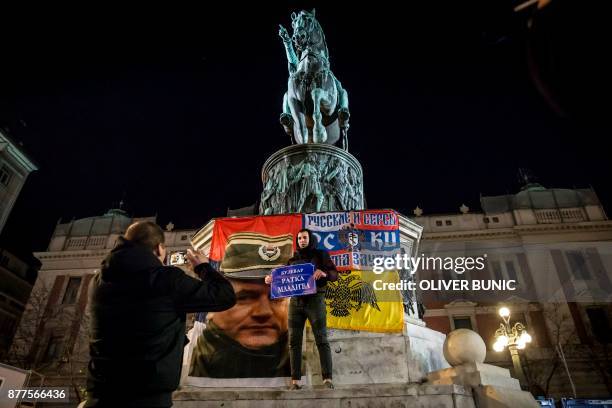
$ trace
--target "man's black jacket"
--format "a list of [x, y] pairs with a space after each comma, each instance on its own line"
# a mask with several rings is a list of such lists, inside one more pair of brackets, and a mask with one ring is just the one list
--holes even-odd
[[122, 406], [138, 406], [165, 407], [171, 405], [171, 393], [178, 387], [182, 362], [183, 349], [187, 341], [185, 334], [185, 312], [221, 311], [232, 307], [236, 300], [232, 285], [206, 263], [194, 268], [203, 280], [188, 277], [181, 269], [162, 265], [151, 250], [122, 239], [103, 262], [101, 271], [93, 278], [90, 303], [91, 322], [90, 343], [90, 359], [87, 382], [88, 406], [105, 406], [112, 401], [120, 401]]

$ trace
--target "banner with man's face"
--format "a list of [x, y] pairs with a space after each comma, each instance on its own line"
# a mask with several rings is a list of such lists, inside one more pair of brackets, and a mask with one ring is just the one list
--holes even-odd
[[295, 250], [295, 237], [302, 226], [302, 215], [297, 215], [263, 216], [215, 219], [210, 254], [211, 264], [232, 283], [237, 299], [236, 305], [225, 311], [208, 313], [203, 330], [193, 339], [189, 355], [190, 361], [187, 384], [201, 386], [283, 386], [290, 375], [288, 348], [288, 310], [289, 298], [270, 299], [270, 287], [263, 280], [273, 269], [287, 265]]
[[[401, 331], [403, 322], [403, 312], [400, 294], [396, 301], [378, 301], [369, 281], [361, 274], [372, 270], [373, 256], [399, 254], [399, 231], [398, 218], [396, 212], [383, 210], [246, 217], [215, 219], [210, 254], [211, 264], [231, 281], [238, 301], [235, 306], [226, 311], [209, 313], [192, 338], [186, 354], [189, 364], [186, 384], [200, 386], [283, 386], [290, 375], [288, 348], [288, 315], [289, 297], [270, 298], [270, 286], [263, 281], [272, 269], [286, 265], [296, 249], [295, 237], [301, 228], [310, 228], [318, 241], [318, 248], [327, 250], [341, 273], [338, 282], [329, 282], [326, 296], [328, 327], [333, 328], [386, 332]], [[397, 273], [386, 273], [382, 278], [388, 280], [397, 279]], [[346, 299], [345, 293], [353, 294]]]

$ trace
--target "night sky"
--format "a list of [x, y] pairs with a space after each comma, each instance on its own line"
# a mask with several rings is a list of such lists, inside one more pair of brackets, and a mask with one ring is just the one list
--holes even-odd
[[260, 170], [267, 157], [290, 142], [277, 121], [288, 75], [284, 50], [278, 35], [279, 22], [290, 28], [290, 12], [313, 7], [326, 35], [333, 71], [348, 91], [351, 113], [350, 150], [362, 163], [368, 208], [394, 208], [409, 216], [418, 204], [426, 213], [456, 213], [462, 202], [478, 211], [480, 195], [515, 193], [519, 188], [517, 168], [526, 167], [547, 187], [594, 187], [609, 213], [612, 203], [610, 154], [604, 137], [612, 135], [605, 121], [609, 101], [600, 103], [590, 94], [600, 92], [602, 48], [592, 47], [601, 37], [591, 20], [597, 11], [565, 10], [557, 16], [572, 20], [566, 35], [544, 30], [555, 46], [534, 48], [534, 53], [556, 63], [540, 71], [552, 84], [565, 110], [561, 116], [537, 90], [528, 62], [528, 21], [534, 10], [514, 12], [517, 1], [431, 2], [380, 2], [362, 3], [327, 1], [323, 2], [225, 2], [221, 5], [200, 7], [112, 8], [105, 4], [89, 9], [3, 10], [1, 27], [0, 122], [40, 166], [29, 178], [0, 238], [0, 245], [22, 254], [45, 249], [57, 221], [101, 215], [124, 199], [126, 210], [133, 216], [157, 215], [160, 226], [172, 221], [179, 228], [197, 228], [228, 210], [253, 204], [261, 192]]

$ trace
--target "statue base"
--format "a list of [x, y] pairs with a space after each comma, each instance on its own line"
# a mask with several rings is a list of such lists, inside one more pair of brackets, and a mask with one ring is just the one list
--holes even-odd
[[264, 188], [261, 196], [259, 212], [263, 215], [318, 212], [323, 211], [343, 211], [364, 209], [363, 180], [363, 172], [360, 164], [354, 156], [344, 150], [329, 144], [298, 144], [283, 148], [271, 155], [265, 163], [262, 170], [262, 180]]
[[365, 387], [361, 386], [338, 386], [333, 391], [322, 387], [306, 387], [300, 390], [291, 390], [276, 388], [245, 389], [235, 388], [211, 389], [201, 389], [193, 387], [184, 387], [173, 394], [173, 408], [204, 408], [209, 407], [238, 408], [245, 408], [255, 406], [259, 408], [274, 408], [281, 407], [298, 408], [315, 406], [319, 408], [364, 407], [432, 407], [455, 408], [475, 408], [473, 396], [470, 388], [457, 385], [382, 384]]
[[[232, 408], [244, 408], [254, 406], [259, 408], [294, 407], [340, 408], [345, 407], [400, 407], [487, 408], [536, 408], [540, 406], [530, 393], [521, 390], [516, 381], [510, 377], [508, 370], [487, 364], [477, 363], [467, 363], [462, 365], [433, 372], [428, 375], [428, 382], [417, 384], [413, 383], [373, 384], [365, 381], [361, 384], [342, 385], [340, 379], [334, 379], [336, 388], [332, 390], [326, 388], [322, 385], [306, 385], [303, 389], [290, 391], [285, 387], [267, 388], [203, 388], [184, 386], [173, 394], [173, 404], [175, 408], [217, 407]], [[390, 360], [386, 366], [389, 373], [397, 368]], [[375, 344], [370, 347], [371, 350], [382, 350]]]
[[[405, 317], [403, 333], [381, 333], [332, 329], [328, 329], [328, 338], [332, 352], [333, 364], [333, 378], [335, 384], [371, 384], [416, 383], [423, 382], [429, 372], [449, 367], [443, 356], [443, 344], [446, 336], [442, 333], [435, 331], [424, 326], [421, 321]], [[306, 374], [303, 383], [311, 385], [322, 385], [322, 380], [318, 353], [311, 330], [307, 328], [305, 351]]]
[[479, 408], [512, 408], [523, 407], [536, 408], [540, 406], [530, 393], [522, 390], [518, 380], [511, 377], [508, 369], [503, 368], [484, 363], [470, 362], [434, 372], [428, 373], [428, 382], [435, 385], [462, 385], [466, 387], [472, 387], [475, 400]]

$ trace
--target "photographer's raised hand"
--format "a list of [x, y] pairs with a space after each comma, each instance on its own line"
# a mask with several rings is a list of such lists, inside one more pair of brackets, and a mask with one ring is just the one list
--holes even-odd
[[209, 261], [207, 257], [201, 253], [195, 252], [191, 249], [187, 249], [187, 253], [186, 255], [189, 262], [194, 268], [199, 265], [203, 263], [208, 263]]

